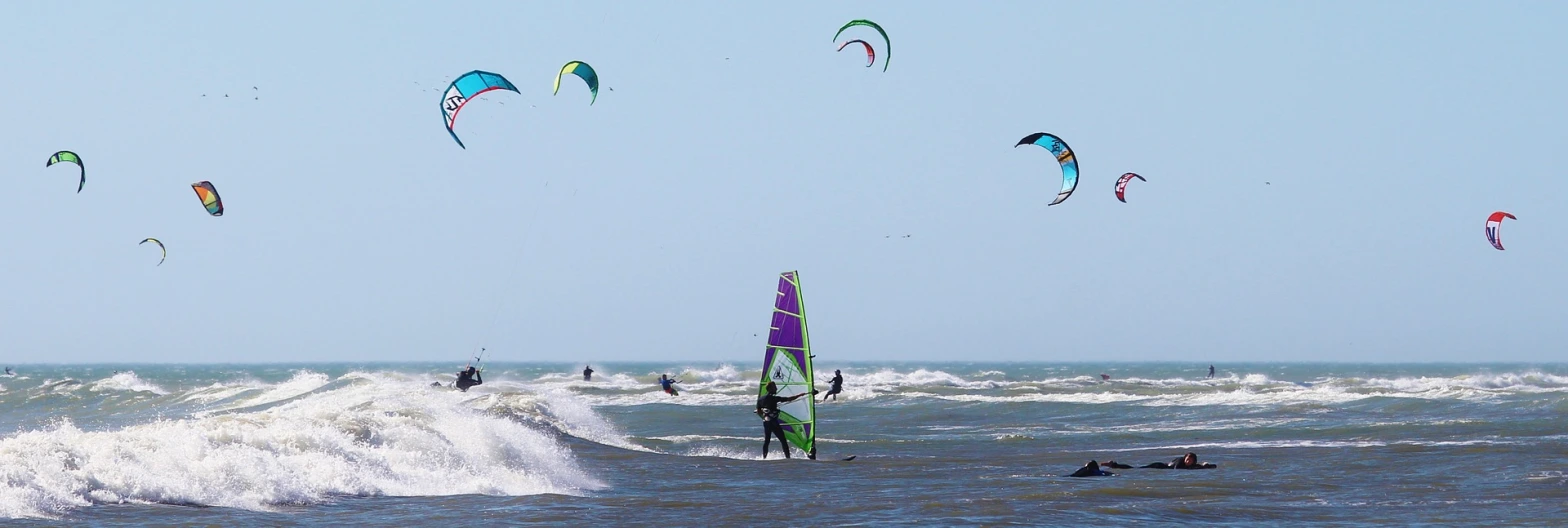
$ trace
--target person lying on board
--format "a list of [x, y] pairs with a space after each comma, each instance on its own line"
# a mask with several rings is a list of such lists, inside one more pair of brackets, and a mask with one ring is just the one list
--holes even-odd
[[1219, 467], [1212, 462], [1203, 462], [1203, 464], [1198, 464], [1198, 453], [1187, 453], [1175, 458], [1168, 465], [1163, 462], [1157, 462], [1144, 466], [1150, 468], [1156, 468], [1156, 470], [1212, 470], [1212, 468]]
[[1071, 477], [1108, 476], [1115, 476], [1115, 473], [1104, 471], [1096, 461], [1091, 460], [1086, 465], [1075, 472], [1066, 476]]

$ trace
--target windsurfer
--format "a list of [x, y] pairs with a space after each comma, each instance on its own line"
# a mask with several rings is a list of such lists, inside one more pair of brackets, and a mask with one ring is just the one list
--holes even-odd
[[767, 458], [771, 439], [776, 436], [780, 442], [785, 458], [790, 458], [789, 448], [780, 422], [778, 404], [787, 403], [809, 394], [814, 396], [819, 391], [813, 390], [809, 393], [803, 392], [787, 398], [778, 396], [776, 383], [770, 381], [766, 385], [766, 394], [758, 397], [755, 413], [764, 420], [764, 435], [763, 458]]

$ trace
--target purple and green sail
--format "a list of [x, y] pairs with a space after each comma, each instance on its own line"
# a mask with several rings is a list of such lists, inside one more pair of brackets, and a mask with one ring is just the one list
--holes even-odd
[[815, 398], [809, 394], [815, 387], [806, 322], [798, 272], [781, 272], [759, 388], [759, 397], [766, 393], [767, 382], [774, 382], [778, 396], [788, 397], [805, 392], [808, 396], [779, 405], [779, 418], [786, 440], [815, 459]]

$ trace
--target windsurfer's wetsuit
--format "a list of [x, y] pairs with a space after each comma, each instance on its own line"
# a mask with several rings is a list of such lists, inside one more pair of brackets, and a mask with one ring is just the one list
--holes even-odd
[[475, 367], [471, 367], [459, 373], [455, 385], [458, 389], [465, 392], [469, 387], [482, 384], [482, 377]]
[[584, 381], [591, 381], [591, 378], [593, 371], [592, 369], [585, 366], [585, 370], [583, 372], [583, 377]]
[[1113, 476], [1117, 474], [1102, 470], [1096, 461], [1092, 460], [1089, 463], [1072, 474], [1068, 475], [1070, 477], [1108, 476]]
[[780, 443], [785, 459], [790, 458], [790, 453], [779, 418], [778, 404], [787, 399], [771, 394], [760, 395], [757, 402], [757, 413], [762, 417], [764, 425], [764, 435], [763, 456], [766, 460], [769, 450], [771, 439], [776, 436]]
[[836, 394], [840, 393], [842, 389], [843, 378], [841, 374], [836, 374], [830, 381], [830, 389], [824, 396], [822, 401], [826, 401], [830, 397], [836, 400]]
[[792, 397], [781, 397], [774, 394], [766, 394], [759, 396], [756, 406], [756, 412], [762, 417], [764, 424], [764, 435], [763, 458], [767, 458], [771, 439], [776, 436], [780, 442], [785, 458], [790, 458], [790, 452], [779, 417], [778, 404], [791, 401], [809, 393], [802, 393]]

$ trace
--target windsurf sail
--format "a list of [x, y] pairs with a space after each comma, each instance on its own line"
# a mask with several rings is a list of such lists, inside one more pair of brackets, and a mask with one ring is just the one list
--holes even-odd
[[810, 459], [816, 459], [815, 440], [815, 398], [809, 394], [815, 387], [803, 300], [797, 271], [781, 272], [759, 388], [759, 397], [766, 394], [766, 385], [771, 382], [775, 383], [778, 396], [788, 397], [803, 393], [807, 396], [779, 405], [779, 420], [786, 437], [791, 444], [807, 453]]

